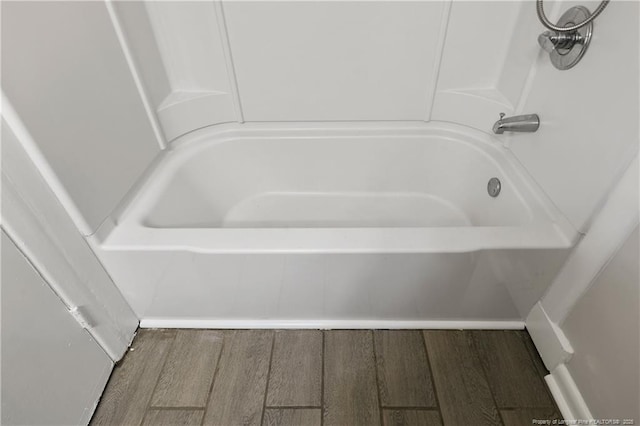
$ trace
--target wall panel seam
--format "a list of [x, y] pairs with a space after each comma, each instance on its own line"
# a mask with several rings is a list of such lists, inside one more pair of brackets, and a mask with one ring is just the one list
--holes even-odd
[[219, 33], [221, 38], [228, 78], [230, 86], [233, 104], [237, 121], [240, 123], [244, 123], [244, 114], [242, 108], [237, 78], [229, 37], [222, 1], [215, 1], [214, 4]]
[[425, 121], [430, 122], [431, 118], [437, 90], [440, 71], [446, 40], [450, 14], [453, 0], [447, 0], [443, 3], [443, 7], [437, 45], [437, 55], [435, 56], [433, 78], [427, 96], [426, 104]]
[[105, 6], [108, 12], [113, 28], [118, 40], [138, 92], [151, 126], [157, 142], [161, 150], [165, 149], [167, 145], [164, 135], [159, 124], [157, 115], [150, 102], [143, 83], [139, 73], [125, 34], [123, 30], [118, 17], [111, 0], [105, 0]]

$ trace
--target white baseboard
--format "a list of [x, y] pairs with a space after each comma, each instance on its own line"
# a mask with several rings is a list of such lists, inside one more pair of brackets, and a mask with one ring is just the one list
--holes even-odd
[[545, 379], [562, 415], [565, 420], [589, 420], [593, 419], [592, 415], [578, 388], [565, 364], [561, 364], [554, 369]]
[[145, 318], [140, 321], [140, 328], [195, 328], [218, 329], [524, 329], [524, 321], [506, 320], [493, 320], [487, 321], [477, 320], [427, 320], [417, 321], [395, 320], [249, 320], [235, 319], [229, 320], [223, 319], [157, 318]]
[[549, 371], [552, 371], [558, 366], [568, 361], [573, 355], [573, 349], [569, 341], [559, 327], [551, 321], [540, 302], [538, 302], [531, 310], [526, 320], [526, 327], [545, 365]]

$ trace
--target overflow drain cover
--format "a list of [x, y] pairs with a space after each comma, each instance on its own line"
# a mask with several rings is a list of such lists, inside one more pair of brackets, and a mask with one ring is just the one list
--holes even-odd
[[488, 194], [492, 197], [496, 197], [500, 194], [501, 188], [501, 183], [499, 179], [495, 177], [493, 177], [488, 181], [487, 188]]

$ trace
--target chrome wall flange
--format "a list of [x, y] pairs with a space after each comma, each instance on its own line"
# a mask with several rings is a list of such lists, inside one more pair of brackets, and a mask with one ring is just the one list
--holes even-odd
[[[548, 52], [552, 63], [558, 70], [566, 70], [571, 68], [577, 64], [583, 57], [590, 43], [593, 30], [593, 22], [589, 22], [587, 25], [570, 32], [558, 32], [550, 30], [543, 33], [538, 37], [538, 42], [543, 49]], [[590, 16], [589, 10], [583, 6], [576, 6], [571, 8], [561, 16], [557, 24], [560, 27], [568, 27], [584, 21]]]

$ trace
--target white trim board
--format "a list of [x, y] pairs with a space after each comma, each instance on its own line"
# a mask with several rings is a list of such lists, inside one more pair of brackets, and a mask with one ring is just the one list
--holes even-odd
[[151, 317], [140, 320], [140, 328], [195, 328], [218, 329], [506, 329], [521, 330], [525, 327], [524, 321], [510, 320], [427, 320], [296, 320], [238, 319], [175, 318]]
[[[549, 375], [545, 376], [545, 379], [554, 399], [558, 406], [564, 419], [567, 420], [580, 420], [582, 421], [594, 419], [588, 407], [570, 373], [565, 364], [561, 364], [552, 371]], [[591, 424], [589, 423], [580, 423], [583, 424]]]
[[559, 326], [551, 321], [540, 301], [531, 310], [526, 320], [526, 327], [546, 367], [549, 371], [553, 371], [557, 366], [568, 361], [572, 357], [574, 352], [570, 343]]

